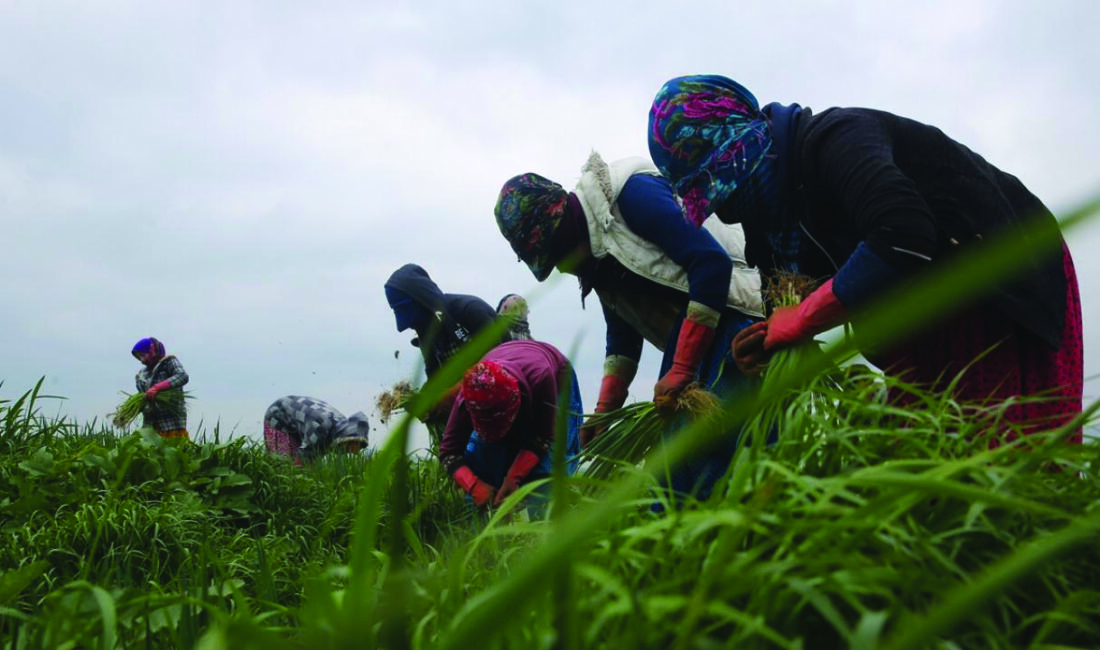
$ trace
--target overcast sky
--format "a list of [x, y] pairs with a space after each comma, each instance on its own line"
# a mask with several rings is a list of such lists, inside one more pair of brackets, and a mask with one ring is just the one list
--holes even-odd
[[[795, 1], [789, 2], [363, 2], [0, 2], [0, 399], [15, 398], [44, 374], [47, 392], [69, 398], [41, 406], [82, 421], [111, 412], [139, 367], [128, 351], [139, 337], [158, 336], [191, 373], [191, 430], [201, 419], [242, 435], [259, 435], [263, 410], [282, 394], [306, 394], [329, 401], [346, 413], [372, 410], [377, 393], [415, 371], [416, 352], [396, 330], [381, 287], [390, 273], [405, 262], [421, 263], [445, 291], [480, 295], [493, 305], [508, 291], [531, 295], [536, 283], [497, 231], [491, 212], [499, 186], [513, 174], [534, 170], [571, 188], [588, 153], [596, 148], [607, 159], [646, 154], [645, 125], [651, 99], [664, 80], [687, 73], [720, 73], [738, 79], [762, 101], [798, 102], [817, 110], [839, 105], [881, 108], [936, 125], [1022, 180], [1057, 213], [1100, 191], [1100, 44], [1100, 3], [1090, 0]], [[595, 403], [603, 354], [603, 323], [595, 300], [582, 312], [575, 281], [557, 277], [532, 300], [532, 333], [574, 355], [588, 408]], [[1067, 234], [1083, 286], [1087, 375], [1100, 373], [1099, 220]], [[648, 400], [660, 355], [650, 347], [632, 395]]]

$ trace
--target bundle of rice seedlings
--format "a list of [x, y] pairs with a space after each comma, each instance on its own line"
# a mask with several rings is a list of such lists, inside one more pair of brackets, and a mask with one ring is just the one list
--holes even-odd
[[[409, 382], [403, 380], [394, 384], [392, 388], [380, 394], [376, 400], [376, 409], [379, 413], [381, 422], [387, 424], [391, 416], [398, 411], [404, 411], [416, 396], [416, 391]], [[427, 416], [433, 411], [429, 410], [426, 414], [421, 415], [420, 420], [427, 430], [429, 435], [430, 452], [434, 455], [438, 448], [441, 441], [446, 418], [441, 422], [438, 418], [432, 419]]]
[[[127, 397], [124, 400], [110, 416], [113, 425], [117, 428], [125, 428], [141, 413], [147, 400], [145, 392], [138, 392], [131, 394], [124, 391], [119, 392]], [[174, 388], [158, 392], [152, 400], [166, 406], [174, 406], [182, 393], [184, 400], [191, 397], [190, 393], [179, 388]]]
[[[761, 394], [769, 398], [774, 397], [786, 377], [815, 356], [822, 354], [818, 343], [812, 339], [775, 351], [765, 369], [762, 378]], [[780, 272], [770, 280], [765, 291], [765, 300], [772, 310], [781, 307], [796, 306], [818, 287], [818, 283], [810, 277], [792, 272]], [[789, 389], [786, 395], [770, 401], [749, 421], [745, 428], [748, 434], [758, 434], [766, 438], [772, 434], [783, 435], [782, 427], [787, 410], [792, 404], [793, 397], [805, 387]]]
[[382, 424], [388, 423], [389, 419], [393, 413], [402, 410], [416, 392], [408, 381], [403, 380], [394, 384], [392, 388], [381, 393], [376, 399], [376, 408], [379, 413]]
[[[622, 466], [635, 466], [642, 462], [660, 441], [669, 424], [669, 420], [658, 411], [653, 401], [637, 403], [612, 411], [588, 416], [587, 425], [606, 429], [583, 451], [583, 457], [589, 461], [582, 472], [585, 476], [598, 479], [610, 479]], [[720, 402], [717, 396], [693, 382], [678, 395], [675, 411], [685, 413], [692, 419], [711, 416], [719, 412]]]

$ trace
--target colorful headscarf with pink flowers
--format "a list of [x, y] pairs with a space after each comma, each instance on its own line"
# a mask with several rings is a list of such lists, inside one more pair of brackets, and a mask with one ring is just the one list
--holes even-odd
[[719, 206], [756, 170], [771, 148], [771, 137], [765, 119], [753, 94], [732, 79], [716, 75], [696, 75], [675, 78], [665, 83], [656, 95], [650, 111], [648, 137], [650, 154], [655, 164], [668, 179], [683, 202], [685, 215], [697, 227]]
[[511, 427], [518, 413], [521, 403], [518, 379], [498, 363], [491, 361], [481, 361], [469, 369], [464, 376], [461, 386], [461, 393], [474, 428], [485, 442], [495, 442], [503, 438]]
[[554, 259], [554, 237], [566, 216], [569, 194], [561, 185], [535, 173], [525, 173], [509, 179], [501, 189], [494, 212], [499, 229], [521, 260], [526, 263], [539, 282], [548, 277], [558, 260]]

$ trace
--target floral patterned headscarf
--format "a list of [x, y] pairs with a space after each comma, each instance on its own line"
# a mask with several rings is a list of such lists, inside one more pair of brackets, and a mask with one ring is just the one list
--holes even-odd
[[538, 281], [543, 281], [549, 276], [557, 260], [553, 259], [554, 236], [566, 215], [569, 193], [560, 185], [535, 173], [525, 173], [509, 179], [501, 189], [494, 212], [499, 229], [520, 259], [526, 263]]
[[504, 437], [510, 429], [520, 409], [521, 399], [517, 378], [498, 363], [491, 361], [481, 361], [468, 370], [463, 379], [461, 386], [462, 395], [474, 428], [482, 439], [489, 443], [498, 441]]
[[650, 111], [648, 133], [649, 150], [654, 163], [670, 181], [676, 193], [682, 198], [685, 215], [697, 227], [719, 206], [756, 170], [771, 148], [771, 138], [767, 123], [753, 94], [732, 79], [715, 75], [696, 75], [675, 78], [665, 83], [656, 95]]

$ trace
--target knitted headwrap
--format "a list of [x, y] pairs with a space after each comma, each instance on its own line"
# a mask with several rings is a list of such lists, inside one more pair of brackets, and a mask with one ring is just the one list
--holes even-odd
[[510, 320], [509, 330], [511, 334], [512, 340], [532, 340], [528, 319], [529, 309], [526, 299], [517, 294], [508, 294], [499, 301], [496, 311], [499, 315]]
[[519, 410], [521, 402], [518, 379], [499, 364], [492, 361], [481, 361], [468, 370], [462, 381], [461, 391], [474, 428], [482, 439], [488, 442], [495, 442], [503, 438], [510, 428]]
[[753, 94], [732, 79], [716, 75], [696, 75], [675, 78], [665, 83], [655, 97], [649, 115], [648, 139], [650, 154], [655, 164], [670, 181], [675, 191], [683, 200], [684, 211], [689, 221], [699, 227], [758, 167], [770, 150], [772, 142], [767, 123]]
[[529, 308], [527, 302], [522, 296], [513, 293], [505, 295], [499, 302], [496, 310], [499, 315], [510, 315], [518, 319], [526, 320], [529, 313]]
[[165, 356], [165, 348], [163, 344], [155, 338], [151, 337], [147, 337], [140, 340], [132, 347], [132, 354], [135, 358], [139, 358], [139, 355], [148, 352], [151, 348], [155, 353], [155, 359], [159, 359]]
[[526, 263], [539, 282], [547, 278], [558, 260], [554, 259], [555, 247], [555, 235], [567, 217], [569, 193], [560, 185], [535, 173], [525, 173], [510, 179], [502, 186], [494, 212], [499, 229], [521, 261]]

